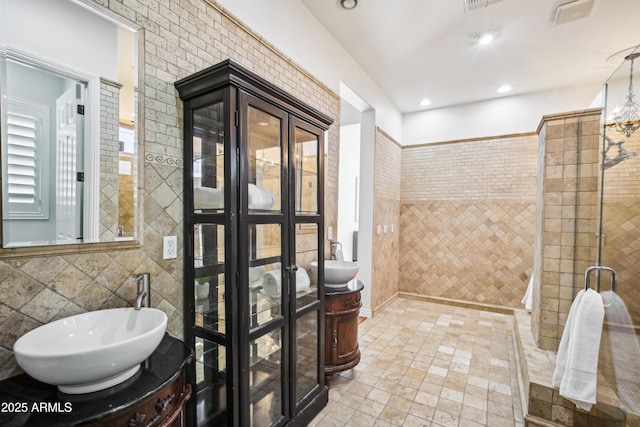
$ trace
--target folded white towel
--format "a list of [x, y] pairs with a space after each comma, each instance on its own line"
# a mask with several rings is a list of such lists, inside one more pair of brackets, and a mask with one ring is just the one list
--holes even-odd
[[249, 267], [249, 287], [254, 290], [261, 286], [263, 277], [266, 272], [265, 267], [261, 266], [255, 267]]
[[603, 334], [601, 356], [601, 366], [600, 371], [617, 393], [624, 409], [636, 415], [640, 415], [640, 378], [637, 374], [640, 370], [640, 346], [633, 327], [633, 322], [624, 301], [614, 292], [610, 291], [601, 292], [604, 306], [606, 322]]
[[[198, 210], [203, 209], [224, 209], [224, 191], [223, 187], [218, 188], [204, 187], [194, 187], [194, 208]], [[250, 183], [248, 186], [248, 201], [250, 209], [270, 209], [275, 202], [275, 198], [270, 192]]]
[[256, 267], [250, 267], [249, 270], [249, 280], [250, 282], [254, 282], [261, 281], [263, 276], [266, 272], [266, 270], [264, 266], [258, 266]]
[[310, 278], [308, 274], [304, 268], [300, 267], [298, 267], [298, 269], [296, 273], [296, 292], [301, 292], [307, 290], [310, 286]]
[[270, 209], [273, 205], [275, 201], [274, 197], [271, 193], [266, 190], [255, 185], [250, 183], [248, 187], [249, 191], [248, 198], [249, 205], [249, 209]]
[[576, 316], [571, 333], [565, 370], [560, 386], [560, 395], [574, 403], [579, 408], [589, 412], [592, 405], [596, 403], [597, 379], [597, 370], [604, 315], [604, 307], [602, 298], [598, 292], [588, 289], [584, 294], [577, 308]]
[[[263, 293], [268, 296], [275, 298], [280, 296], [281, 292], [281, 270], [275, 269], [265, 273], [262, 277], [262, 283]], [[310, 277], [304, 268], [299, 267], [296, 273], [296, 292], [304, 291], [310, 287]]]
[[280, 296], [281, 292], [281, 270], [276, 269], [263, 274], [262, 281], [263, 293], [268, 296], [275, 298]]
[[224, 209], [224, 191], [222, 187], [218, 188], [204, 187], [194, 187], [194, 208], [198, 210], [203, 209]]

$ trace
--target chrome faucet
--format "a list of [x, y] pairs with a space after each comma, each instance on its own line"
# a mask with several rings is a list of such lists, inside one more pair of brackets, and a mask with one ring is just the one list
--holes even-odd
[[340, 242], [332, 240], [330, 240], [330, 254], [329, 259], [332, 260], [336, 260], [337, 258], [337, 254], [338, 246], [339, 246], [341, 251], [342, 247], [342, 246]]
[[143, 307], [150, 307], [150, 273], [141, 273], [136, 276], [137, 290], [137, 295], [134, 307], [135, 310], [139, 310]]

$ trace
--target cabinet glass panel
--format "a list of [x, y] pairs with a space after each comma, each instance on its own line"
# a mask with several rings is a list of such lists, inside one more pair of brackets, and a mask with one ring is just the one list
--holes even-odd
[[318, 311], [312, 311], [297, 319], [296, 326], [297, 377], [296, 400], [300, 400], [319, 383], [318, 374]]
[[250, 357], [251, 365], [249, 374], [251, 423], [252, 426], [269, 426], [282, 415], [281, 364], [281, 350], [282, 346], [281, 339], [281, 329], [276, 329], [250, 343]]
[[216, 212], [224, 209], [223, 183], [224, 179], [224, 147], [223, 106], [221, 102], [193, 111], [193, 175], [194, 197], [194, 212]]
[[265, 323], [277, 317], [281, 314], [280, 308], [281, 304], [282, 284], [283, 277], [281, 269], [281, 224], [258, 224], [250, 226], [249, 241], [250, 252], [249, 257], [250, 261], [249, 280], [250, 293], [249, 303], [251, 327], [255, 327]]
[[249, 107], [249, 135], [248, 140], [250, 169], [249, 173], [248, 198], [249, 209], [253, 211], [280, 211], [281, 205], [281, 182], [283, 174], [282, 160], [282, 128], [281, 119], [256, 108]]
[[226, 415], [227, 406], [226, 397], [226, 348], [219, 344], [204, 339], [196, 336], [195, 347], [195, 355], [196, 361], [195, 365], [196, 375], [197, 393], [196, 408], [198, 420], [208, 420], [211, 422], [215, 420], [222, 420]]
[[195, 318], [196, 325], [225, 334], [225, 305], [224, 301], [225, 291], [224, 256], [224, 226], [213, 224], [194, 224], [194, 261], [195, 273], [194, 292], [196, 313]]
[[295, 193], [295, 204], [296, 214], [318, 214], [318, 136], [303, 129], [296, 127], [294, 136], [295, 140], [295, 180], [296, 184]]
[[298, 309], [312, 303], [318, 299], [317, 273], [318, 247], [318, 224], [297, 224], [295, 228], [296, 260], [296, 265], [299, 267], [295, 277], [296, 295], [296, 308]]
[[226, 326], [225, 324], [224, 281], [224, 274], [206, 275], [196, 279], [195, 288], [195, 325], [224, 334]]

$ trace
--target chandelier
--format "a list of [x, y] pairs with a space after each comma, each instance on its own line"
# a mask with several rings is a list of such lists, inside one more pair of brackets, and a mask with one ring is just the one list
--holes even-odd
[[639, 108], [638, 104], [634, 101], [635, 95], [633, 92], [633, 70], [634, 60], [640, 56], [640, 52], [635, 52], [625, 57], [625, 60], [631, 61], [630, 69], [629, 88], [625, 103], [622, 106], [619, 110], [613, 113], [614, 126], [617, 131], [624, 134], [628, 139], [640, 126], [640, 121]]

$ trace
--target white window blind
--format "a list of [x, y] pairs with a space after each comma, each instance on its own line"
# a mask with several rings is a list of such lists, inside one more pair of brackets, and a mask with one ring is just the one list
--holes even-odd
[[8, 101], [6, 121], [7, 125], [6, 160], [6, 185], [5, 189], [8, 205], [8, 219], [47, 219], [49, 214], [48, 197], [49, 189], [42, 186], [48, 185], [47, 179], [43, 180], [48, 172], [50, 133], [50, 110], [48, 106], [35, 104], [13, 98]]
[[37, 118], [18, 114], [12, 112], [8, 112], [7, 119], [8, 128], [7, 133], [8, 137], [7, 160], [8, 199], [10, 204], [32, 204], [36, 203], [36, 175], [37, 171], [36, 167], [37, 147]]

